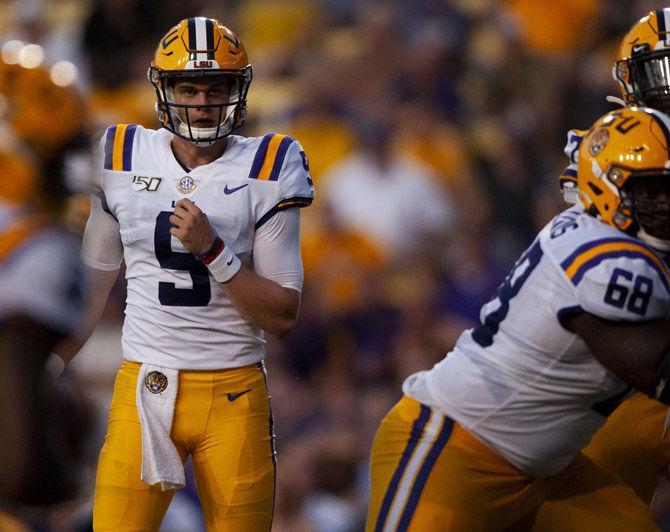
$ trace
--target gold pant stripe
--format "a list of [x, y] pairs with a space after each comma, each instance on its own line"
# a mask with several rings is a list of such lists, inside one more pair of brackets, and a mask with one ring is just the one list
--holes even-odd
[[[410, 459], [406, 469], [399, 484], [397, 492], [390, 509], [383, 530], [387, 532], [398, 530], [406, 530], [429, 474], [436, 461], [437, 457], [449, 438], [454, 421], [434, 411], [431, 411], [429, 420]], [[422, 404], [422, 409], [427, 407]]]
[[453, 425], [453, 421], [424, 405], [420, 405], [420, 411], [412, 426], [411, 432], [397, 467], [386, 491], [384, 499], [375, 527], [375, 532], [401, 530], [406, 529], [430, 472], [436, 461], [439, 454], [448, 441]]

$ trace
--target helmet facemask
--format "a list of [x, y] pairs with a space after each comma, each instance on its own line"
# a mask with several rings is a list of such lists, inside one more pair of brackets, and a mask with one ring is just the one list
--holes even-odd
[[[149, 78], [156, 90], [158, 98], [157, 107], [158, 118], [166, 128], [176, 135], [202, 147], [209, 146], [233, 132], [243, 124], [246, 116], [246, 97], [252, 74], [251, 66], [239, 71], [208, 70], [190, 71], [162, 71], [152, 67], [149, 71]], [[220, 100], [213, 103], [188, 103], [188, 99], [175, 94], [175, 88], [181, 83], [190, 81], [196, 85], [201, 84], [206, 81], [211, 83], [211, 91], [216, 94], [206, 100]], [[208, 123], [198, 125], [199, 121]], [[176, 103], [181, 99], [183, 103]]]
[[617, 62], [615, 66], [615, 77], [621, 84], [629, 100], [639, 105], [643, 105], [666, 112], [670, 112], [670, 49], [662, 49], [653, 52], [643, 51], [635, 53], [629, 58]]
[[638, 237], [645, 241], [654, 248], [664, 252], [670, 251], [670, 170], [657, 171], [646, 173], [635, 173], [627, 183], [622, 191], [622, 195], [631, 205], [634, 219], [638, 228]]

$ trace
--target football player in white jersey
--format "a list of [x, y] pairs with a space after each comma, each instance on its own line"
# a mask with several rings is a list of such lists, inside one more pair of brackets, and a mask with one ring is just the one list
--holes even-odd
[[282, 338], [291, 329], [297, 318], [302, 282], [302, 268], [299, 243], [299, 208], [309, 205], [315, 195], [306, 157], [298, 141], [277, 133], [251, 139], [231, 134], [244, 123], [252, 68], [239, 37], [215, 19], [196, 17], [182, 20], [160, 40], [147, 75], [157, 94], [157, 110], [162, 129], [149, 130], [137, 125], [121, 124], [108, 128], [100, 143], [100, 177], [84, 236], [83, 258], [94, 280], [96, 319], [124, 260], [128, 290], [122, 339], [124, 361], [117, 376], [106, 438], [99, 459], [94, 502], [94, 528], [98, 531], [157, 530], [176, 489], [184, 486], [183, 462], [191, 456], [207, 530], [246, 531], [270, 530], [273, 510], [275, 463], [273, 426], [263, 363], [265, 351], [264, 331]]
[[579, 203], [554, 218], [538, 235], [500, 287], [494, 299], [481, 309], [481, 324], [462, 333], [454, 350], [433, 368], [410, 376], [403, 385], [404, 397], [383, 420], [373, 443], [371, 458], [372, 488], [367, 530], [500, 530], [523, 523], [529, 528], [541, 503], [556, 500], [576, 502], [541, 530], [655, 530], [655, 524], [648, 506], [621, 479], [596, 465], [580, 452], [617, 404], [637, 389], [660, 401], [670, 403], [670, 272], [658, 252], [670, 242], [670, 118], [652, 109], [635, 107], [611, 112], [597, 121], [585, 137], [579, 152]]
[[[639, 496], [649, 503], [653, 500], [659, 472], [666, 470], [670, 464], [670, 441], [667, 437], [667, 406], [651, 400], [641, 393], [636, 393], [612, 413], [607, 422], [584, 451], [586, 455], [600, 465], [614, 472], [631, 485]], [[619, 85], [622, 99], [618, 102], [629, 106], [637, 105], [650, 107], [668, 113], [670, 107], [670, 7], [653, 11], [636, 22], [622, 39], [612, 74]], [[586, 130], [570, 130], [565, 152], [571, 162], [560, 177], [560, 181], [564, 197], [568, 203], [574, 204], [577, 200], [578, 151]], [[660, 252], [667, 264], [669, 250], [659, 243]], [[552, 512], [560, 513], [556, 507]]]
[[[58, 503], [75, 496], [80, 472], [71, 432], [67, 428], [62, 407], [67, 396], [62, 387], [57, 387], [46, 371], [48, 356], [58, 341], [73, 332], [82, 317], [84, 304], [83, 266], [79, 257], [80, 242], [59, 223], [67, 190], [64, 183], [69, 150], [79, 144], [74, 138], [84, 141], [83, 118], [79, 102], [71, 88], [55, 85], [45, 68], [25, 68], [17, 64], [0, 61], [0, 256], [0, 426], [2, 430], [0, 441], [0, 530], [14, 529], [3, 509], [14, 511], [22, 505], [44, 505]], [[77, 419], [77, 406], [67, 402], [69, 420]], [[51, 123], [62, 123], [60, 130], [51, 129]], [[33, 100], [25, 94], [40, 95], [40, 101]]]

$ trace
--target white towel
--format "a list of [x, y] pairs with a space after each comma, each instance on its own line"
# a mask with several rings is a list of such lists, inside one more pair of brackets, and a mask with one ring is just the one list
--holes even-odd
[[170, 437], [178, 388], [178, 370], [143, 364], [139, 372], [136, 391], [136, 402], [142, 431], [142, 463], [141, 480], [152, 486], [160, 483], [162, 491], [184, 488], [185, 482], [185, 471], [178, 452]]

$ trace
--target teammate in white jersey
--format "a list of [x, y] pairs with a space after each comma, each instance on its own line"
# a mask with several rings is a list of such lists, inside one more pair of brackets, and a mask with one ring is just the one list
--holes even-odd
[[[65, 184], [66, 164], [77, 139], [84, 140], [83, 115], [71, 87], [56, 86], [45, 68], [28, 68], [0, 61], [0, 98], [4, 104], [0, 112], [0, 426], [3, 432], [0, 441], [0, 530], [14, 530], [10, 517], [2, 511], [14, 512], [22, 505], [42, 505], [58, 503], [75, 496], [80, 472], [74, 445], [79, 443], [68, 428], [80, 429], [75, 422], [64, 423], [64, 389], [55, 384], [46, 371], [48, 356], [58, 341], [73, 332], [82, 317], [85, 291], [79, 254], [80, 242], [61, 225], [60, 217], [67, 191]], [[77, 420], [83, 406], [67, 403], [68, 420]], [[38, 103], [26, 97], [26, 93], [42, 95]], [[51, 130], [51, 123], [63, 123], [59, 131]]]
[[124, 360], [116, 381], [107, 434], [99, 459], [94, 505], [95, 530], [157, 530], [175, 491], [184, 484], [183, 463], [190, 454], [208, 530], [269, 531], [272, 520], [275, 470], [272, 421], [264, 369], [264, 331], [282, 338], [291, 329], [297, 318], [302, 280], [299, 242], [299, 208], [311, 204], [314, 192], [305, 154], [297, 141], [279, 133], [251, 139], [231, 134], [245, 121], [247, 92], [253, 75], [244, 47], [236, 35], [215, 19], [198, 17], [182, 20], [159, 41], [148, 75], [157, 95], [157, 112], [163, 129], [151, 130], [123, 123], [107, 129], [100, 143], [101, 175], [84, 238], [83, 257], [96, 283], [98, 317], [123, 259], [125, 263], [128, 292], [122, 341]]
[[670, 271], [657, 252], [660, 243], [670, 243], [670, 118], [648, 108], [629, 108], [609, 113], [594, 123], [579, 151], [579, 204], [552, 219], [518, 261], [492, 300], [482, 308], [480, 325], [462, 334], [454, 350], [433, 368], [410, 376], [403, 385], [404, 397], [383, 420], [374, 442], [371, 455], [372, 489], [367, 530], [499, 530], [522, 523], [530, 527], [540, 505], [548, 500], [579, 501], [547, 528], [578, 530], [652, 530], [656, 528], [648, 507], [629, 486], [579, 453], [617, 405], [635, 389], [670, 404], [670, 361]]

